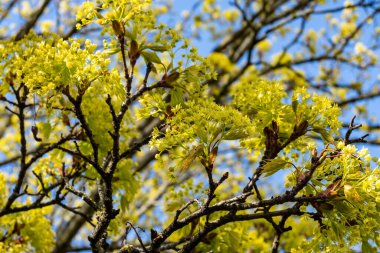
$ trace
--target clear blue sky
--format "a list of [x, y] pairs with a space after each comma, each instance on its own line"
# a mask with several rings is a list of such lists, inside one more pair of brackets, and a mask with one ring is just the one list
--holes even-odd
[[[172, 23], [168, 25], [175, 25], [176, 21], [180, 20], [182, 11], [186, 10], [190, 11], [194, 4], [199, 1], [193, 0], [173, 0], [174, 7], [171, 15], [161, 20]], [[199, 30], [202, 40], [194, 40], [193, 43], [198, 49], [200, 54], [206, 56], [211, 52], [215, 45], [215, 43], [211, 42], [210, 38], [208, 34], [201, 30]], [[322, 27], [327, 27], [327, 25], [324, 16], [320, 16], [309, 21], [309, 27], [317, 30]], [[374, 99], [369, 102], [368, 105], [369, 110], [378, 117], [380, 118], [380, 110], [378, 109], [380, 105], [380, 99]], [[0, 23], [0, 27], [5, 25], [9, 25], [13, 23], [17, 26], [22, 24], [21, 20], [13, 18]], [[344, 76], [343, 80], [351, 80], [354, 78], [349, 68], [348, 68], [341, 74]], [[380, 155], [380, 147], [369, 146], [371, 153], [375, 155]], [[354, 111], [350, 112], [346, 112], [346, 113], [342, 120], [348, 121], [355, 113]], [[272, 52], [279, 51], [282, 47], [281, 43], [274, 43]], [[365, 42], [370, 44], [372, 39], [367, 32], [364, 37]], [[223, 7], [228, 7], [230, 0], [222, 0], [221, 2]], [[44, 18], [49, 18], [55, 13], [49, 12], [44, 15]], [[374, 80], [370, 80], [372, 81], [367, 83], [365, 88], [369, 89], [372, 84]], [[330, 0], [330, 4], [326, 5], [326, 8], [336, 4], [331, 1]], [[371, 70], [375, 72], [369, 74], [376, 77], [377, 73], [376, 74], [377, 70]], [[313, 69], [308, 68], [307, 71], [313, 71]], [[344, 1], [335, 1], [339, 4]], [[359, 144], [358, 146], [359, 148], [364, 145]], [[278, 177], [280, 183], [280, 178], [282, 175]], [[377, 120], [378, 125], [380, 120]], [[294, 25], [298, 25], [295, 22]], [[280, 41], [283, 43], [285, 41]], [[360, 117], [358, 121], [360, 121]]]

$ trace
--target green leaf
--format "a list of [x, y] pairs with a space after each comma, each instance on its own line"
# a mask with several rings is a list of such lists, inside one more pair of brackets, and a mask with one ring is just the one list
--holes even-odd
[[168, 51], [169, 48], [167, 46], [154, 44], [149, 44], [145, 45], [143, 48], [142, 46], [142, 50], [145, 49], [149, 49], [153, 51], [162, 52]]
[[68, 84], [70, 79], [70, 71], [68, 67], [67, 67], [65, 63], [56, 63], [53, 68], [54, 68], [55, 71], [59, 72], [62, 77], [62, 79], [63, 83]]
[[313, 194], [315, 190], [314, 189], [311, 185], [307, 184], [305, 188], [306, 195], [309, 196], [307, 195], [312, 195]]
[[64, 66], [61, 73], [62, 73], [62, 77], [63, 81], [64, 84], [68, 84], [70, 80], [70, 75], [71, 77], [70, 71], [66, 65], [64, 65]]
[[313, 131], [317, 133], [321, 134], [322, 139], [327, 142], [330, 143], [334, 143], [334, 139], [330, 133], [324, 128], [316, 126], [313, 126]]
[[351, 202], [361, 202], [361, 198], [359, 194], [354, 187], [348, 184], [344, 185], [344, 194], [347, 199]]
[[141, 52], [141, 54], [144, 59], [146, 63], [147, 64], [151, 62], [151, 63], [155, 63], [162, 64], [161, 60], [160, 59], [156, 53], [154, 52], [145, 51]]
[[41, 131], [43, 135], [43, 139], [46, 140], [49, 138], [52, 128], [50, 124], [51, 123], [46, 122], [42, 124], [42, 128], [41, 130], [43, 131]]
[[171, 83], [172, 83], [179, 79], [180, 75], [177, 71], [173, 71], [166, 77], [165, 81], [170, 84]]
[[[116, 173], [114, 178], [118, 178], [117, 179], [114, 184], [124, 190], [124, 194], [121, 196], [120, 203], [120, 207], [122, 211], [122, 212], [127, 211], [135, 196], [139, 190], [140, 188], [140, 183], [137, 177], [131, 174], [129, 170], [127, 169], [119, 168]], [[130, 166], [132, 165], [128, 165], [128, 167]]]
[[192, 75], [198, 75], [199, 73], [199, 67], [195, 65], [193, 65], [189, 67], [184, 70], [184, 72], [188, 73]]
[[169, 212], [173, 212], [179, 209], [184, 203], [184, 202], [181, 198], [177, 198], [177, 199], [170, 201], [172, 202], [167, 203], [165, 207], [165, 211]]
[[310, 180], [314, 186], [323, 186], [323, 184], [319, 181], [315, 179], [312, 179]]
[[151, 70], [152, 72], [156, 74], [158, 73], [157, 69], [152, 63]]
[[[137, 29], [135, 25], [134, 25], [131, 30], [125, 30], [125, 36], [131, 40], [136, 40], [137, 38]], [[124, 24], [127, 21], [123, 19]]]
[[272, 159], [265, 163], [263, 167], [263, 173], [265, 177], [275, 174], [277, 172], [282, 169], [288, 168], [290, 164], [286, 161], [281, 158], [274, 158], [276, 159]]
[[343, 229], [338, 224], [333, 221], [333, 222], [330, 223], [330, 225], [333, 231], [334, 232], [339, 243], [343, 243], [342, 238], [342, 231]]
[[232, 129], [228, 131], [227, 132], [224, 136], [223, 134], [223, 140], [236, 140], [241, 139], [247, 137], [248, 137], [248, 135], [246, 131], [239, 129], [232, 130]]
[[297, 100], [292, 100], [292, 108], [294, 113], [298, 112], [297, 111], [298, 104], [299, 104]]
[[184, 77], [184, 79], [188, 81], [189, 82], [195, 82], [199, 80], [200, 73], [199, 68], [199, 67], [194, 65], [187, 68], [183, 71]]
[[123, 213], [127, 213], [126, 212], [128, 208], [128, 204], [129, 205], [127, 197], [123, 195], [122, 197], [121, 195], [120, 204], [121, 212]]
[[180, 104], [182, 103], [184, 99], [183, 98], [183, 91], [177, 88], [173, 88], [175, 89], [171, 89], [170, 92], [171, 97], [170, 101], [170, 105], [173, 106], [178, 105], [176, 104]]
[[121, 49], [118, 47], [114, 47], [116, 48], [110, 48], [103, 51], [104, 54], [109, 55], [107, 56], [113, 55], [119, 52], [120, 52]]
[[173, 67], [173, 61], [172, 59], [170, 63], [167, 67], [167, 71], [170, 71]]
[[188, 170], [188, 169], [197, 156], [202, 152], [203, 147], [202, 145], [198, 145], [190, 150], [188, 154], [184, 159], [182, 162], [181, 166], [181, 170], [184, 171]]
[[355, 210], [355, 208], [350, 204], [349, 204], [344, 201], [336, 201], [334, 204], [335, 209], [342, 214], [348, 218], [354, 214]]
[[362, 253], [368, 253], [375, 252], [372, 250], [374, 250], [369, 243], [368, 240], [362, 240], [362, 248], [361, 246]]

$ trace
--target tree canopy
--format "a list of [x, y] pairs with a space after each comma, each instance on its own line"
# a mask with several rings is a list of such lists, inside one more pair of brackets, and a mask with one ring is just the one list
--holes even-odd
[[371, 0], [344, 1], [274, 0], [195, 1], [107, 0], [86, 1], [68, 0], [4, 0], [0, 5], [0, 252], [288, 252], [375, 252], [380, 250], [380, 162], [376, 156], [380, 142], [377, 105], [380, 95], [378, 70], [380, 1]]

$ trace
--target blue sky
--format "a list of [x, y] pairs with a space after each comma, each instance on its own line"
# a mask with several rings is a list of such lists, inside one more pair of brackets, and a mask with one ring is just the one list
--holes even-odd
[[[175, 25], [175, 21], [179, 20], [181, 17], [181, 13], [186, 10], [190, 10], [197, 1], [193, 0], [173, 0], [173, 14], [169, 17], [162, 20], [171, 21], [169, 22], [173, 23], [168, 25]], [[193, 45], [198, 48], [200, 54], [206, 56], [212, 51], [215, 45], [215, 42], [211, 42], [210, 38], [208, 34], [201, 30], [199, 32], [202, 38], [201, 40], [193, 40]], [[314, 19], [309, 23], [310, 28], [318, 29], [326, 25], [326, 22], [324, 16], [319, 17]], [[378, 110], [380, 103], [379, 99], [374, 99], [369, 102], [368, 105], [369, 110], [375, 114], [380, 118], [380, 110]], [[0, 27], [6, 25], [8, 25], [13, 22], [16, 26], [22, 24], [21, 20], [12, 19], [0, 23]], [[376, 155], [380, 154], [380, 147], [374, 146], [368, 146], [372, 154]], [[350, 80], [353, 78], [352, 74], [348, 68], [347, 70], [342, 73], [342, 74], [346, 80]], [[347, 121], [356, 113], [353, 111], [348, 111], [342, 119], [343, 120]], [[272, 51], [278, 51], [283, 47], [278, 43], [274, 43]], [[367, 42], [365, 43], [370, 43], [371, 38], [369, 34], [367, 34], [362, 38]], [[218, 1], [221, 2], [223, 7], [228, 7], [230, 0]], [[50, 12], [45, 14], [44, 18], [48, 18], [54, 14]], [[370, 88], [371, 83], [367, 83], [366, 89]], [[372, 75], [376, 76], [378, 74], [373, 71]], [[365, 145], [359, 144], [358, 147], [360, 148]], [[357, 121], [359, 124], [360, 120], [360, 116]], [[284, 175], [280, 174], [278, 179]], [[313, 70], [308, 69], [309, 72]], [[294, 25], [298, 25], [295, 22]], [[325, 6], [328, 7], [330, 4]], [[278, 180], [279, 183], [281, 180]]]

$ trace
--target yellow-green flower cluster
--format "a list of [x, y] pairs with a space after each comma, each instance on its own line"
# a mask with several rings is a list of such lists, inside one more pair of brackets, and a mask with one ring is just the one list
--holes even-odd
[[240, 111], [248, 116], [252, 119], [256, 119], [261, 121], [263, 125], [266, 125], [273, 120], [279, 119], [285, 116], [283, 112], [284, 108], [283, 100], [287, 95], [284, 90], [284, 86], [279, 83], [253, 77], [247, 77], [234, 87], [232, 91], [233, 105]]
[[208, 56], [209, 61], [218, 68], [219, 68], [224, 71], [232, 73], [236, 71], [237, 69], [237, 68], [229, 59], [225, 54], [218, 52], [214, 52]]
[[[130, 21], [142, 24], [146, 28], [154, 28], [155, 19], [152, 12], [149, 8], [152, 1], [150, 0], [121, 0], [119, 1], [103, 0], [101, 5], [97, 6], [94, 2], [84, 2], [80, 8], [77, 13], [77, 20], [81, 22], [77, 24], [77, 29], [81, 29], [82, 27], [91, 23], [95, 22], [101, 25], [110, 24], [114, 21], [119, 22], [124, 25], [130, 23]], [[104, 15], [100, 14], [100, 11], [103, 9], [107, 10]]]
[[83, 2], [79, 9], [78, 9], [76, 13], [76, 17], [77, 21], [81, 21], [81, 24], [78, 24], [77, 27], [79, 29], [84, 25], [86, 25], [90, 23], [96, 16], [97, 11], [96, 9], [96, 5], [94, 2], [88, 1], [84, 1], [86, 2]]
[[228, 9], [224, 11], [223, 12], [223, 17], [228, 21], [232, 23], [236, 21], [237, 21], [237, 20], [240, 16], [240, 14], [238, 10], [234, 9], [230, 8], [232, 9]]
[[[322, 166], [318, 167], [313, 176], [312, 182], [312, 187], [307, 188], [303, 194], [309, 194], [316, 195], [321, 194], [327, 197], [328, 201], [321, 204], [315, 203], [313, 206], [321, 213], [324, 226], [321, 230], [315, 230], [316, 235], [314, 240], [308, 242], [304, 242], [311, 251], [323, 246], [326, 252], [336, 252], [339, 248], [339, 252], [351, 252], [350, 247], [360, 243], [363, 247], [363, 252], [373, 252], [372, 246], [368, 244], [369, 240], [375, 242], [379, 235], [380, 220], [378, 214], [380, 207], [380, 172], [378, 168], [373, 170], [371, 167], [371, 157], [366, 149], [357, 150], [355, 146], [351, 145], [344, 146], [344, 142], [339, 142], [334, 157], [326, 159]], [[338, 242], [337, 246], [331, 242]], [[319, 246], [315, 245], [318, 241]]]
[[271, 41], [267, 39], [260, 41], [256, 46], [257, 49], [260, 54], [262, 54], [270, 50], [272, 47]]
[[[251, 123], [248, 117], [244, 116], [239, 112], [231, 107], [227, 106], [221, 106], [216, 104], [212, 101], [205, 99], [198, 99], [186, 102], [181, 106], [172, 111], [172, 115], [167, 119], [167, 124], [168, 126], [165, 132], [165, 137], [160, 139], [155, 138], [152, 140], [151, 145], [158, 148], [159, 151], [163, 151], [176, 146], [184, 146], [195, 141], [207, 147], [212, 144], [224, 140], [237, 140], [242, 139], [250, 135], [250, 130], [252, 132]], [[160, 134], [157, 129], [154, 134], [156, 138]]]
[[292, 99], [293, 103], [297, 103], [296, 114], [296, 118], [307, 120], [310, 125], [326, 128], [327, 127], [335, 133], [337, 133], [339, 128], [341, 127], [341, 123], [339, 120], [339, 116], [341, 115], [341, 111], [339, 107], [331, 101], [328, 97], [315, 94], [311, 95], [305, 88], [299, 88], [294, 91]]
[[60, 91], [67, 86], [76, 86], [78, 90], [84, 90], [88, 88], [92, 82], [101, 77], [107, 73], [110, 60], [105, 58], [100, 52], [94, 52], [96, 45], [86, 39], [83, 50], [81, 42], [75, 40], [67, 41], [60, 40], [54, 43], [50, 43], [42, 42], [38, 43], [33, 47], [26, 49], [21, 61], [14, 64], [24, 64], [20, 71], [20, 75], [23, 75], [26, 81], [26, 85], [33, 91], [40, 95], [51, 93], [51, 91]]
[[48, 208], [44, 208], [42, 209], [37, 209], [25, 212], [22, 212], [17, 214], [7, 215], [0, 218], [0, 235], [2, 239], [0, 243], [0, 252], [22, 253], [25, 252], [37, 252], [46, 253], [51, 252], [54, 245], [54, 233], [52, 230], [50, 221], [44, 216], [52, 211]]
[[[232, 91], [233, 105], [240, 111], [253, 120], [253, 122], [258, 130], [259, 138], [266, 137], [262, 134], [264, 128], [270, 126], [271, 122], [275, 121], [279, 127], [280, 135], [279, 134], [280, 141], [286, 141], [290, 136], [294, 130], [294, 126], [298, 125], [307, 120], [308, 130], [312, 130], [314, 128], [327, 134], [330, 131], [336, 134], [341, 124], [338, 118], [340, 114], [340, 109], [327, 98], [316, 94], [310, 95], [305, 88], [299, 88], [294, 91], [291, 101], [287, 97], [284, 87], [281, 83], [260, 79], [254, 76], [249, 76], [242, 79], [242, 81], [235, 86]], [[255, 141], [257, 145], [257, 139], [252, 139], [251, 141], [247, 140], [246, 145], [252, 148]]]
[[113, 79], [117, 83], [119, 78], [114, 72], [109, 72], [108, 67], [110, 61], [107, 56], [99, 51], [95, 52], [96, 45], [87, 40], [84, 43], [80, 40], [73, 39], [69, 41], [65, 41], [61, 39], [53, 38], [46, 39], [34, 35], [30, 35], [22, 41], [10, 47], [12, 51], [5, 52], [2, 64], [4, 85], [8, 86], [6, 75], [12, 75], [13, 77], [8, 79], [16, 83], [25, 83], [31, 92], [46, 97], [54, 95], [68, 87], [74, 96], [80, 92], [84, 92], [95, 80], [107, 78], [107, 82]]
[[257, 130], [255, 134], [244, 140], [243, 145], [244, 146], [250, 149], [256, 149], [263, 146], [265, 138], [263, 131], [265, 127], [269, 126], [274, 119], [280, 127], [280, 132], [284, 133], [281, 138], [287, 139], [291, 133], [295, 119], [294, 113], [292, 113], [291, 107], [283, 103], [283, 101], [287, 95], [282, 84], [258, 78], [254, 76], [247, 76], [232, 89], [231, 93], [233, 101], [232, 104], [236, 108], [251, 119]]

